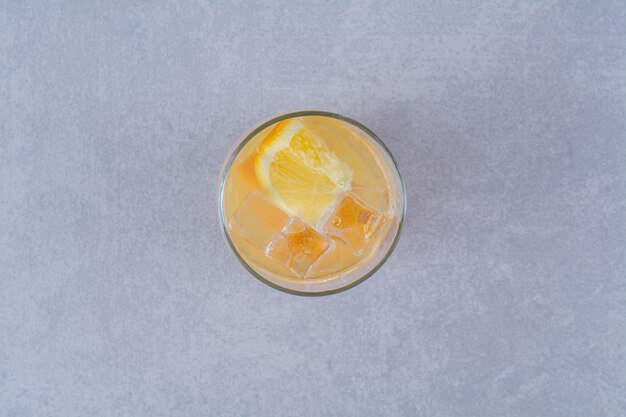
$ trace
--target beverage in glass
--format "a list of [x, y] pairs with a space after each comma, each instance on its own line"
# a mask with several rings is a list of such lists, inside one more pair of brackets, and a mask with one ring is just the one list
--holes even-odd
[[220, 177], [219, 208], [224, 235], [240, 261], [255, 277], [276, 288], [301, 295], [323, 295], [349, 288], [363, 281], [379, 268], [392, 251], [399, 236], [405, 210], [405, 193], [397, 166], [390, 152], [375, 134], [358, 122], [336, 114], [318, 111], [305, 111], [279, 116], [262, 124], [243, 137], [228, 155]]

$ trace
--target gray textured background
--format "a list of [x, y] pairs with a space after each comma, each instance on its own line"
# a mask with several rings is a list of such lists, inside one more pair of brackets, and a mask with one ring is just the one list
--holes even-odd
[[[625, 416], [626, 404], [626, 4], [621, 1], [557, 2], [364, 2], [353, 0], [309, 6], [292, 2], [84, 2], [4, 1], [0, 2], [0, 416], [555, 416]], [[396, 156], [406, 183], [409, 204], [404, 235], [389, 262], [369, 281], [343, 294], [312, 299], [286, 295], [257, 282], [238, 265], [219, 233], [215, 202], [218, 171], [229, 148], [242, 133], [262, 119], [285, 111], [310, 108], [331, 110], [354, 117], [378, 132]]]

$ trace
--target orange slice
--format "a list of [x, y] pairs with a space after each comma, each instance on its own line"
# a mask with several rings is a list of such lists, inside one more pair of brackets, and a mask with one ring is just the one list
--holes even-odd
[[276, 205], [291, 215], [298, 216], [310, 225], [314, 226], [333, 209], [339, 195], [350, 190], [353, 173], [349, 166], [330, 151], [322, 139], [305, 127], [301, 119], [291, 118], [278, 123], [259, 146], [255, 164], [255, 173], [260, 184]]

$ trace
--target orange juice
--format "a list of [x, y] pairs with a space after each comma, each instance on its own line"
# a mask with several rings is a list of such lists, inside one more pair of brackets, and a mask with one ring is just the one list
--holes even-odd
[[277, 288], [301, 294], [325, 294], [347, 288], [364, 279], [376, 270], [392, 250], [400, 231], [405, 203], [403, 187], [397, 168], [388, 150], [372, 132], [355, 121], [331, 113], [319, 112], [300, 112], [277, 117], [261, 125], [238, 143], [227, 159], [220, 181], [220, 212], [225, 235], [238, 258], [255, 276]]

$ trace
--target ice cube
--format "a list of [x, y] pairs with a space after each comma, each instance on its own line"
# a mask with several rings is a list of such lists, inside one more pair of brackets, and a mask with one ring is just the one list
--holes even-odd
[[238, 208], [234, 212], [229, 222], [229, 226], [231, 233], [236, 234], [240, 236], [257, 249], [264, 250], [269, 244], [289, 221], [289, 216], [284, 212], [272, 204], [262, 193], [256, 191], [249, 194]]
[[266, 250], [266, 255], [289, 269], [301, 278], [305, 277], [313, 264], [327, 251], [333, 246], [333, 242], [322, 235], [296, 217], [292, 217], [288, 224], [282, 229], [279, 235], [268, 246]]
[[325, 224], [324, 231], [327, 235], [332, 236], [344, 242], [352, 251], [357, 256], [361, 255], [368, 241], [380, 226], [382, 214], [367, 205], [353, 194], [345, 194], [334, 209], [334, 211]]

